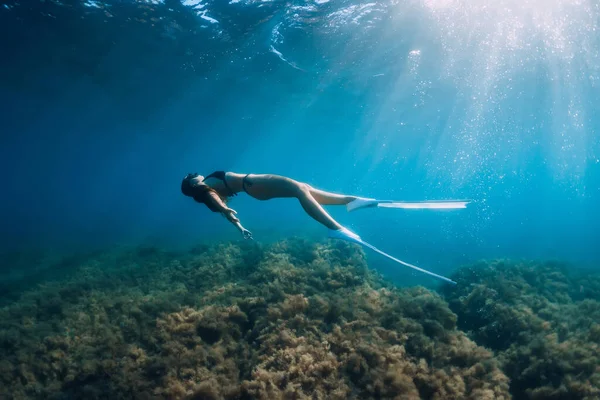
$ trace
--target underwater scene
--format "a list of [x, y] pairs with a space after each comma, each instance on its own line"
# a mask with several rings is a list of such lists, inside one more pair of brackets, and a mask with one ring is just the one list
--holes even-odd
[[209, 400], [348, 399], [507, 399], [600, 400], [600, 27], [600, 2], [589, 0], [127, 0], [0, 0], [0, 165], [3, 171], [0, 215], [0, 399], [205, 399]]

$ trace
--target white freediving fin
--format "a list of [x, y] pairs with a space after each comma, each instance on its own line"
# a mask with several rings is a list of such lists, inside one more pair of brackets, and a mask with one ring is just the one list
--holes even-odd
[[358, 209], [378, 207], [383, 208], [417, 209], [464, 209], [472, 201], [468, 200], [454, 200], [432, 201], [424, 201], [412, 202], [388, 200], [381, 200], [366, 198], [357, 198], [346, 205], [347, 211], [350, 212]]
[[412, 202], [390, 201], [382, 201], [377, 204], [377, 207], [386, 208], [418, 209], [464, 209], [471, 202], [467, 200], [450, 200], [446, 201], [432, 201]]
[[398, 263], [418, 271], [424, 273], [452, 284], [456, 284], [456, 282], [450, 279], [427, 270], [423, 269], [411, 264], [407, 263], [392, 256], [380, 250], [374, 246], [364, 241], [356, 234], [352, 232], [345, 228], [338, 230], [329, 230], [329, 237], [344, 240], [355, 243], [372, 250], [381, 255]]
[[329, 229], [328, 234], [329, 238], [340, 239], [348, 241], [359, 244], [363, 243], [362, 239], [358, 235], [344, 227], [340, 228], [342, 229], [337, 230]]

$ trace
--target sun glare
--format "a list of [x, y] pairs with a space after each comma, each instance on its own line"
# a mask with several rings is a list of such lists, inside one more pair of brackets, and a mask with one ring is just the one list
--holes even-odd
[[[600, 43], [598, 35], [600, 16], [600, 2], [587, 0], [414, 0], [421, 3], [425, 20], [430, 20], [443, 52], [440, 62], [443, 78], [456, 86], [462, 96], [462, 105], [438, 144], [438, 151], [447, 153], [449, 148], [455, 149], [454, 154], [439, 154], [438, 157], [456, 161], [456, 181], [468, 179], [485, 165], [519, 165], [517, 158], [526, 146], [531, 150], [533, 136], [544, 135], [540, 145], [545, 147], [545, 161], [554, 171], [557, 177], [576, 182], [584, 173], [587, 162], [598, 157], [589, 150], [590, 132], [586, 122], [591, 118], [586, 101], [590, 87], [596, 87], [600, 77], [600, 57], [597, 50]], [[522, 109], [504, 110], [504, 115], [498, 116], [498, 103], [507, 98], [518, 99], [533, 113], [546, 112], [551, 115], [552, 123], [540, 131]], [[538, 82], [543, 82], [552, 99], [546, 104], [526, 104], [526, 99], [534, 97]]]

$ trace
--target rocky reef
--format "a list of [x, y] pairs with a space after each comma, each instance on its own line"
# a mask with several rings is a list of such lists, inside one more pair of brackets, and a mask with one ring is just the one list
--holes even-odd
[[181, 254], [149, 248], [97, 254], [85, 260], [66, 277], [43, 282], [0, 309], [0, 398], [13, 399], [392, 399], [492, 399], [528, 398], [593, 399], [599, 394], [600, 280], [569, 277], [560, 265], [490, 263], [464, 267], [455, 274], [458, 286], [442, 288], [440, 294], [421, 287], [398, 289], [368, 268], [361, 248], [341, 242], [314, 243], [300, 239], [291, 239], [272, 244], [244, 243], [201, 246]]
[[515, 399], [582, 399], [591, 400], [600, 398], [600, 274], [573, 270], [564, 265], [556, 263], [519, 263], [504, 261], [481, 263], [460, 269], [455, 275], [458, 285], [443, 290], [451, 308], [458, 316], [458, 327], [463, 330], [477, 343], [494, 351], [506, 375], [510, 378], [511, 393]]

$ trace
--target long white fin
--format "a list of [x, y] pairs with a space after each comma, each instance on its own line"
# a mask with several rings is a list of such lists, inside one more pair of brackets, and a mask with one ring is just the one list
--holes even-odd
[[344, 228], [343, 230], [329, 230], [329, 238], [336, 238], [344, 240], [358, 244], [370, 249], [385, 257], [405, 266], [429, 275], [447, 282], [452, 284], [456, 284], [456, 282], [450, 279], [443, 276], [421, 268], [398, 259], [380, 250], [374, 246], [364, 241], [357, 235], [352, 232], [348, 231]]
[[376, 207], [385, 208], [416, 209], [464, 209], [472, 201], [468, 200], [453, 200], [431, 201], [421, 201], [413, 202], [390, 200], [381, 200], [369, 198], [357, 198], [346, 205], [348, 212], [365, 208], [372, 208]]
[[471, 201], [448, 200], [450, 201], [433, 201], [413, 202], [391, 201], [380, 201], [377, 203], [377, 207], [384, 208], [419, 209], [464, 209]]

